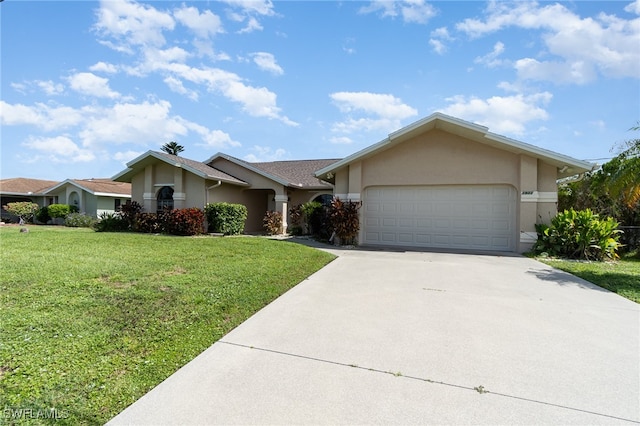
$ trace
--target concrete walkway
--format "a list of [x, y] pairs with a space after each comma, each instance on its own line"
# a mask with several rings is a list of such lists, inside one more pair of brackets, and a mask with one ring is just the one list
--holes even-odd
[[108, 425], [146, 424], [350, 424], [581, 424], [640, 424], [640, 305], [525, 257], [441, 253], [344, 250], [336, 260], [267, 306], [109, 422]]

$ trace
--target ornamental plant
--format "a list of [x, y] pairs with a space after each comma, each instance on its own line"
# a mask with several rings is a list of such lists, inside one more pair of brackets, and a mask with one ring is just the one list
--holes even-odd
[[542, 224], [536, 224], [538, 239], [533, 249], [534, 253], [539, 254], [546, 253], [547, 255], [574, 259], [599, 260], [610, 259], [614, 260], [619, 258], [617, 251], [620, 247], [619, 239], [621, 231], [617, 229], [619, 223], [610, 217], [602, 219], [599, 215], [588, 209], [578, 211], [570, 209], [557, 214], [551, 221], [550, 225]]
[[208, 232], [219, 233], [226, 235], [237, 235], [243, 232], [248, 212], [246, 206], [239, 204], [235, 204], [221, 202], [217, 203], [210, 203], [205, 206], [205, 213], [208, 224]]
[[282, 213], [277, 211], [267, 211], [263, 219], [263, 226], [268, 236], [269, 235], [277, 235], [282, 233]]
[[329, 211], [329, 220], [334, 233], [340, 240], [341, 244], [355, 244], [359, 229], [359, 210], [361, 206], [361, 202], [343, 201], [336, 197], [332, 201]]
[[66, 216], [65, 221], [65, 226], [70, 227], [85, 227], [89, 228], [93, 226], [95, 219], [89, 215], [82, 213], [71, 213]]
[[165, 212], [160, 216], [164, 223], [162, 224], [165, 232], [175, 235], [190, 236], [201, 234], [204, 232], [204, 226], [205, 216], [203, 210], [196, 208], [186, 208], [182, 209], [176, 209]]
[[32, 222], [34, 215], [39, 208], [38, 204], [31, 202], [12, 202], [2, 207], [10, 214], [20, 217], [21, 221], [28, 222]]
[[54, 219], [59, 218], [64, 219], [68, 215], [73, 212], [77, 212], [77, 207], [64, 204], [52, 204], [48, 206], [48, 213], [50, 217]]

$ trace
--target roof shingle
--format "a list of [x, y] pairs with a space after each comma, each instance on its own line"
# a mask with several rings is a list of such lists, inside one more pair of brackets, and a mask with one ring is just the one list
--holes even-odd
[[31, 193], [38, 194], [42, 193], [47, 189], [57, 184], [57, 181], [23, 178], [9, 178], [0, 180], [0, 192], [4, 193], [25, 194]]

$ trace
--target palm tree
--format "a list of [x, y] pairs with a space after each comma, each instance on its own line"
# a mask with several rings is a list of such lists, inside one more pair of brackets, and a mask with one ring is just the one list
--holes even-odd
[[175, 155], [179, 155], [179, 153], [184, 151], [184, 147], [176, 142], [174, 140], [163, 145], [161, 148], [162, 151], [168, 154]]

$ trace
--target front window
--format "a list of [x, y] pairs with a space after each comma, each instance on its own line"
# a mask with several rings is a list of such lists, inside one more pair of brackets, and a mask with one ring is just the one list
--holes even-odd
[[333, 195], [329, 194], [321, 194], [314, 198], [313, 201], [321, 203], [324, 207], [330, 207], [333, 199]]
[[174, 206], [174, 202], [173, 197], [174, 190], [168, 186], [164, 186], [159, 190], [157, 198], [157, 212], [159, 213], [165, 210], [172, 210]]

